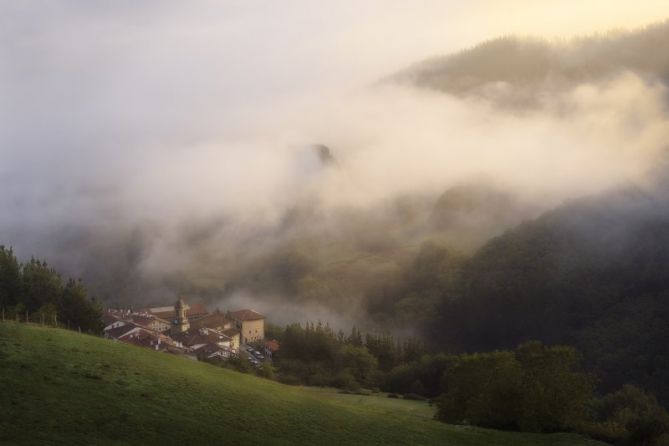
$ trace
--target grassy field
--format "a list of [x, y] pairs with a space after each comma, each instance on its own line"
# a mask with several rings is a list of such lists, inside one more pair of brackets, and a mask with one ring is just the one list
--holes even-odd
[[432, 419], [432, 409], [426, 403], [391, 399], [380, 396], [343, 395], [331, 390], [292, 387], [181, 358], [63, 330], [5, 322], [0, 324], [0, 444], [170, 445], [311, 444], [326, 445], [379, 444], [472, 446], [477, 445], [504, 446], [592, 446], [597, 444], [569, 434], [541, 435], [510, 433], [467, 427], [450, 426]]

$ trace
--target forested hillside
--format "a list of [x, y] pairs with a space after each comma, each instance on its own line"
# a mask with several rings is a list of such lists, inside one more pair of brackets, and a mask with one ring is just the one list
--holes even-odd
[[[602, 379], [602, 388], [608, 390], [626, 383], [634, 383], [651, 391], [665, 402], [669, 402], [669, 299], [669, 215], [663, 195], [630, 189], [572, 203], [519, 226], [492, 240], [470, 258], [457, 263], [457, 269], [444, 263], [448, 251], [442, 248], [439, 255], [432, 254], [430, 265], [420, 268], [428, 274], [412, 287], [413, 294], [432, 303], [437, 308], [429, 337], [437, 347], [457, 351], [482, 351], [512, 347], [525, 340], [537, 339], [550, 344], [556, 343], [574, 345], [583, 352], [586, 362]], [[430, 287], [441, 286], [438, 299], [434, 298]]]

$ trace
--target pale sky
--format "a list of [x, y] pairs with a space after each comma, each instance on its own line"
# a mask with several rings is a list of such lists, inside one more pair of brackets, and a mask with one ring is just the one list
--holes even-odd
[[[352, 160], [372, 160], [378, 176], [405, 168], [402, 140], [409, 146], [422, 141], [422, 164], [413, 159], [413, 174], [390, 186], [420, 189], [423, 179], [445, 188], [444, 177], [462, 161], [470, 169], [504, 154], [491, 152], [490, 144], [502, 139], [510, 147], [526, 147], [535, 163], [552, 167], [543, 153], [531, 152], [553, 128], [576, 141], [581, 134], [605, 134], [601, 128], [579, 130], [555, 119], [497, 123], [501, 136], [478, 143], [478, 112], [494, 120], [498, 116], [438, 97], [425, 97], [415, 92], [395, 92], [379, 96], [355, 96], [360, 89], [413, 63], [473, 46], [484, 40], [511, 34], [561, 38], [616, 29], [632, 29], [669, 18], [667, 0], [492, 0], [444, 1], [428, 0], [244, 1], [0, 0], [0, 207], [10, 210], [0, 216], [0, 230], [11, 226], [16, 239], [46, 226], [123, 216], [118, 208], [131, 212], [168, 204], [191, 216], [197, 207], [208, 210], [227, 203], [275, 203], [303, 185], [293, 179], [294, 167], [284, 149], [294, 143], [335, 142], [335, 152]], [[634, 79], [622, 82], [655, 108], [657, 92]], [[467, 141], [481, 157], [468, 159], [456, 150], [458, 141]], [[593, 157], [564, 159], [574, 177], [584, 174], [577, 168]], [[369, 176], [368, 187], [389, 189], [361, 166], [359, 176]], [[459, 136], [442, 124], [446, 120], [463, 123]], [[622, 157], [614, 165], [618, 174], [628, 161]], [[604, 177], [610, 173], [600, 165], [593, 176]], [[592, 153], [600, 153], [605, 144], [596, 142]], [[414, 134], [412, 118], [424, 131]], [[363, 195], [364, 186], [354, 185], [355, 191]], [[127, 210], [127, 200], [139, 203]], [[444, 146], [453, 152], [444, 158]]]

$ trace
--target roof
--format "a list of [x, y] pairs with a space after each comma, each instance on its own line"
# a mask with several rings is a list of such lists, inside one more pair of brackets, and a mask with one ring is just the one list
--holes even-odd
[[273, 339], [265, 342], [265, 347], [270, 351], [273, 353], [279, 350], [279, 343], [277, 340]]
[[193, 303], [187, 313], [189, 317], [194, 317], [203, 316], [209, 314], [209, 312], [204, 304], [205, 303], [198, 302], [200, 303]]
[[230, 313], [230, 316], [234, 319], [240, 321], [248, 321], [265, 319], [265, 317], [259, 313], [253, 310], [249, 309], [241, 309], [243, 310], [238, 310]]
[[240, 334], [239, 330], [233, 327], [222, 331], [222, 333], [231, 338], [232, 338], [235, 336], [239, 336]]
[[121, 320], [121, 318], [109, 312], [105, 312], [102, 317], [103, 322], [105, 326], [111, 325], [112, 324]]
[[113, 338], [118, 339], [126, 335], [130, 332], [139, 328], [142, 328], [137, 325], [132, 323], [126, 323], [126, 324], [109, 330], [105, 333], [109, 336]]
[[172, 337], [186, 346], [191, 346], [210, 343], [229, 342], [231, 339], [223, 333], [209, 329], [192, 330], [192, 329], [183, 333], [176, 334]]
[[216, 329], [232, 325], [233, 321], [229, 320], [223, 313], [216, 311], [216, 312], [206, 315], [190, 323], [192, 328], [209, 328]]
[[153, 322], [161, 322], [165, 324], [169, 324], [169, 322], [158, 317], [154, 315], [133, 314], [132, 317], [132, 321], [137, 324], [145, 326], [149, 325]]
[[[145, 308], [137, 312], [146, 312], [171, 322], [175, 317], [175, 306], [163, 306], [161, 307], [157, 307]], [[186, 316], [189, 318], [198, 318], [210, 314], [203, 303], [194, 303], [190, 305], [187, 305]], [[183, 302], [183, 298], [178, 300]]]
[[196, 354], [200, 357], [205, 357], [210, 358], [214, 356], [221, 356], [228, 357], [234, 355], [234, 353], [230, 348], [222, 347], [214, 343], [208, 343], [200, 346], [194, 350]]

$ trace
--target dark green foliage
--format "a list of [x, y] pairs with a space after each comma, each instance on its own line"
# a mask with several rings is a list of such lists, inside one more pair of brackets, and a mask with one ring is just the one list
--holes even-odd
[[414, 361], [410, 360], [395, 367], [385, 375], [381, 388], [385, 391], [404, 394], [413, 393], [428, 397], [435, 397], [441, 393], [441, 381], [444, 371], [452, 365], [457, 358], [442, 354], [424, 355], [418, 360]]
[[[395, 386], [403, 393], [413, 392], [425, 396], [433, 396], [438, 394], [440, 374], [444, 367], [434, 366], [443, 356], [415, 358], [424, 350], [423, 342], [410, 337], [403, 342], [396, 342], [392, 336], [385, 334], [362, 333], [354, 326], [349, 336], [345, 336], [341, 331], [335, 332], [328, 325], [308, 323], [304, 327], [299, 324], [288, 325], [280, 334], [282, 339], [281, 348], [274, 357], [278, 370], [278, 379], [287, 383], [299, 383], [317, 386], [332, 386], [355, 391], [358, 387], [374, 388], [385, 382], [388, 376], [397, 376], [389, 373], [398, 364], [416, 362], [416, 367], [411, 367], [412, 373], [409, 384]], [[395, 385], [383, 384], [387, 388]]]
[[20, 266], [16, 257], [11, 248], [7, 249], [3, 246], [0, 246], [0, 308], [6, 308], [14, 305], [20, 300], [21, 290], [21, 283]]
[[522, 408], [518, 424], [520, 430], [538, 432], [569, 430], [575, 429], [587, 416], [587, 407], [593, 397], [594, 379], [581, 371], [581, 357], [574, 348], [561, 346], [547, 347], [536, 341], [523, 344], [516, 349], [515, 355], [522, 371]]
[[92, 333], [100, 333], [102, 329], [101, 317], [102, 313], [101, 306], [94, 300], [88, 300], [86, 290], [81, 282], [70, 279], [64, 284], [60, 275], [45, 262], [33, 259], [23, 265], [19, 263], [11, 248], [0, 247], [0, 309], [4, 309], [6, 319], [29, 321], [53, 325], [61, 324], [70, 328]]
[[496, 352], [462, 356], [445, 374], [443, 381], [443, 395], [438, 398], [438, 418], [449, 423], [478, 425], [506, 429], [517, 429], [520, 415], [520, 404], [522, 392], [522, 369], [513, 352]]
[[574, 349], [567, 347], [546, 347], [536, 341], [519, 346], [514, 352], [508, 351], [462, 355], [446, 370], [442, 383], [444, 393], [438, 399], [438, 418], [447, 422], [535, 432], [547, 432], [575, 430], [586, 417], [594, 386], [590, 377], [579, 370], [579, 357]]
[[584, 355], [586, 367], [601, 378], [601, 391], [610, 392], [629, 382], [651, 391], [664, 404], [669, 403], [669, 317], [669, 217], [665, 202], [636, 190], [628, 190], [566, 205], [535, 220], [521, 225], [488, 243], [463, 265], [458, 277], [442, 295], [426, 338], [431, 341], [431, 348], [456, 353], [508, 349], [528, 340], [536, 339], [548, 344], [574, 345]]
[[349, 390], [358, 390], [362, 385], [372, 387], [378, 384], [379, 378], [377, 370], [378, 366], [378, 359], [364, 346], [355, 342], [362, 337], [357, 330], [353, 328], [353, 334], [348, 340], [344, 340], [326, 325], [307, 323], [304, 328], [299, 324], [288, 325], [284, 331], [280, 350], [274, 358], [279, 371], [279, 380], [290, 383], [304, 383], [317, 386], [332, 386]]
[[396, 326], [415, 328], [418, 321], [424, 321], [431, 320], [438, 308], [439, 302], [445, 298], [452, 296], [465, 258], [443, 246], [431, 242], [427, 242], [422, 245], [413, 262], [393, 280], [387, 280], [372, 287], [366, 297], [367, 312], [374, 318], [381, 322], [391, 323]]
[[626, 385], [620, 390], [596, 400], [593, 405], [592, 410], [593, 422], [587, 424], [584, 430], [587, 434], [602, 440], [620, 445], [639, 446], [661, 446], [666, 445], [669, 438], [669, 414], [659, 404], [656, 399], [637, 387]]

